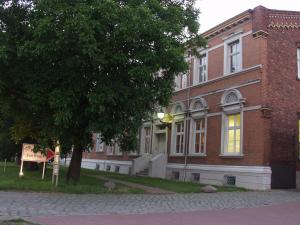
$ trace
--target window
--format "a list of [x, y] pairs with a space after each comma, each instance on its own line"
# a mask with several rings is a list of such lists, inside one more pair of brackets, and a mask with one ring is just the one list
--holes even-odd
[[180, 154], [184, 153], [184, 122], [182, 121], [180, 122], [176, 122], [175, 125], [175, 152], [176, 154]]
[[114, 145], [112, 144], [108, 145], [107, 144], [106, 153], [108, 155], [113, 155], [114, 153]]
[[171, 177], [172, 175], [171, 179], [174, 180], [179, 180], [180, 178], [180, 172], [176, 171], [172, 171], [172, 173]]
[[176, 88], [179, 89], [183, 89], [187, 87], [188, 78], [187, 74], [179, 74], [176, 78]]
[[184, 74], [180, 75], [180, 89], [186, 88], [187, 86], [187, 74]]
[[116, 141], [114, 144], [114, 151], [115, 155], [121, 156], [122, 154], [123, 156], [123, 151], [122, 153], [119, 143]]
[[232, 155], [236, 155], [241, 153], [241, 117], [240, 113], [238, 114], [226, 115], [226, 121], [225, 140], [225, 144], [224, 153], [227, 154]]
[[236, 185], [236, 176], [228, 175], [224, 175], [224, 181], [225, 185], [229, 185], [234, 186]]
[[151, 127], [144, 127], [144, 152], [147, 153], [151, 153]]
[[242, 95], [240, 91], [236, 89], [231, 89], [224, 92], [221, 99], [221, 106], [223, 110], [222, 121], [222, 139], [221, 152], [221, 156], [243, 156], [242, 150], [243, 126], [243, 117], [244, 113], [243, 112], [244, 104], [246, 100]]
[[101, 139], [101, 135], [100, 134], [96, 134], [96, 139], [95, 152], [103, 152], [104, 148], [104, 144]]
[[300, 79], [300, 48], [298, 48], [297, 51], [297, 59], [298, 73], [298, 79]]
[[227, 65], [227, 72], [229, 73], [233, 73], [239, 71], [241, 68], [241, 53], [240, 40], [236, 40], [236, 41], [229, 43], [227, 47], [227, 53], [228, 51], [227, 58], [228, 56]]
[[200, 182], [200, 173], [192, 173], [191, 176], [191, 181], [194, 182]]
[[197, 154], [205, 154], [205, 119], [203, 118], [199, 119], [197, 119], [193, 121], [193, 144], [192, 153]]
[[201, 83], [207, 81], [207, 57], [205, 53], [204, 55], [200, 56], [199, 60], [198, 75], [198, 83]]

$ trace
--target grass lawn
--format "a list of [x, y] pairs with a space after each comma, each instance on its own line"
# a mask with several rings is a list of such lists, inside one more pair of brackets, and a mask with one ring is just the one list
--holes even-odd
[[[82, 174], [89, 175], [99, 175], [108, 178], [118, 179], [118, 180], [131, 182], [148, 186], [155, 187], [175, 192], [180, 193], [197, 193], [201, 192], [201, 187], [205, 186], [202, 184], [191, 182], [185, 182], [175, 181], [163, 179], [146, 177], [136, 176], [132, 176], [115, 173], [101, 171], [86, 169], [82, 169]], [[225, 192], [244, 191], [248, 191], [245, 189], [232, 186], [215, 186], [218, 190], [220, 192]]]
[[[61, 166], [60, 174], [60, 178], [58, 187], [54, 187], [51, 182], [52, 176], [52, 169], [48, 168], [46, 170], [45, 178], [43, 181], [41, 178], [41, 171], [28, 171], [24, 170], [24, 177], [20, 178], [19, 175], [20, 166], [11, 163], [7, 163], [6, 171], [4, 174], [4, 163], [0, 163], [0, 190], [19, 190], [24, 191], [47, 192], [53, 192], [74, 193], [79, 194], [86, 193], [95, 194], [108, 193], [108, 191], [104, 186], [105, 181], [93, 178], [82, 174], [81, 178], [79, 183], [75, 185], [73, 184], [67, 184], [65, 180], [67, 168]], [[109, 193], [144, 193], [144, 191], [140, 189], [136, 188], [131, 188], [121, 184], [117, 184], [116, 189]]]
[[19, 220], [14, 220], [0, 221], [0, 225], [35, 225], [35, 224], [27, 222], [23, 220], [21, 220], [17, 219]]

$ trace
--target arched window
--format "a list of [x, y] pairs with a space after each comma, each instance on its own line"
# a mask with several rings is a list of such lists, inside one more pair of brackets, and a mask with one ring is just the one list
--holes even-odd
[[206, 137], [207, 123], [207, 119], [206, 115], [208, 110], [208, 106], [207, 103], [204, 98], [200, 97], [197, 97], [191, 101], [190, 108], [191, 115], [190, 132], [190, 143], [189, 154], [192, 155], [196, 155], [205, 156], [206, 154]]
[[171, 112], [173, 116], [172, 129], [172, 135], [171, 150], [171, 154], [176, 155], [180, 155], [184, 154], [185, 144], [185, 131], [186, 123], [184, 118], [185, 118], [186, 107], [185, 106], [182, 102], [178, 102], [173, 105]]
[[228, 156], [242, 156], [243, 134], [243, 108], [245, 100], [239, 90], [235, 89], [231, 89], [226, 91], [225, 91], [221, 99], [221, 107], [223, 108], [222, 125], [222, 142], [221, 155]]

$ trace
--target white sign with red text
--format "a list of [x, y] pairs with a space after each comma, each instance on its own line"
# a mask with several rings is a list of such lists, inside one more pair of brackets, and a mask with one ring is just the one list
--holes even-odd
[[46, 151], [47, 155], [45, 155], [41, 152], [40, 151], [36, 152], [32, 151], [34, 150], [34, 144], [28, 144], [24, 143], [22, 148], [21, 165], [19, 176], [23, 176], [24, 175], [23, 170], [23, 162], [26, 161], [36, 162], [40, 163], [44, 163], [43, 168], [42, 179], [44, 179], [45, 169], [46, 162], [50, 160], [54, 157], [54, 152], [50, 149], [46, 149]]
[[46, 155], [45, 155], [40, 152], [35, 152], [33, 151], [34, 147], [34, 144], [23, 144], [22, 152], [22, 156], [21, 160], [24, 161], [41, 162], [46, 162], [47, 158]]

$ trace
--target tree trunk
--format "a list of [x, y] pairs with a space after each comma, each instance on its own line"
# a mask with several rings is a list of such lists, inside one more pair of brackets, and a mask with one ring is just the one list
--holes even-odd
[[80, 173], [82, 157], [82, 147], [80, 146], [74, 146], [74, 149], [72, 155], [71, 161], [68, 169], [67, 178], [67, 182], [74, 181], [72, 182], [76, 183], [79, 181], [80, 177]]

